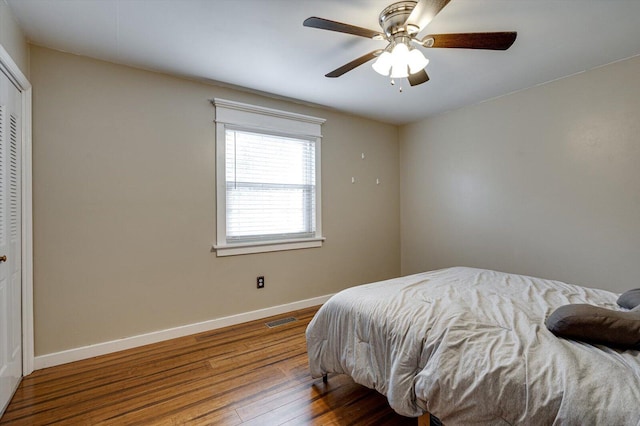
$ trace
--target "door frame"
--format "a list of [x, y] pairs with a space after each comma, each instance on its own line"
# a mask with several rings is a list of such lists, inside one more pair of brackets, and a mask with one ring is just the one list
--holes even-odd
[[22, 303], [22, 375], [26, 376], [34, 371], [34, 326], [33, 303], [33, 232], [32, 197], [32, 88], [31, 84], [5, 49], [0, 44], [0, 69], [5, 73], [21, 92], [22, 110], [22, 139], [21, 143], [22, 155], [21, 169], [22, 188], [21, 199], [22, 205], [22, 228], [21, 232], [22, 244], [22, 265], [21, 269]]

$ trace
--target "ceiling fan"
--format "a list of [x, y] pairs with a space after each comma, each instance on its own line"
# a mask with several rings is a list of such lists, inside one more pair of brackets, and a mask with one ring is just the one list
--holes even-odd
[[507, 50], [514, 42], [517, 36], [517, 32], [492, 32], [441, 34], [431, 34], [418, 39], [418, 35], [439, 12], [448, 4], [451, 0], [420, 0], [418, 1], [402, 1], [391, 4], [380, 13], [379, 22], [382, 32], [317, 17], [310, 17], [303, 22], [303, 26], [345, 33], [377, 40], [384, 40], [389, 44], [383, 49], [378, 49], [368, 53], [326, 74], [325, 77], [336, 78], [377, 57], [373, 65], [374, 70], [383, 75], [391, 77], [391, 84], [395, 84], [396, 78], [407, 78], [412, 87], [426, 82], [430, 79], [425, 69], [429, 61], [424, 56], [422, 52], [414, 46], [429, 48], [454, 48], [500, 50]]

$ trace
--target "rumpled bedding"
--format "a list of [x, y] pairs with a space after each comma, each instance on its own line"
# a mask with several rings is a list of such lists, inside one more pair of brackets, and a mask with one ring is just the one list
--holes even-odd
[[546, 329], [543, 321], [559, 306], [571, 303], [588, 303], [615, 310], [626, 310], [616, 305], [616, 293], [543, 279], [472, 268], [456, 267], [413, 275], [351, 288], [338, 293], [323, 305], [305, 331], [312, 377], [319, 377], [325, 373], [349, 374], [357, 383], [376, 390], [386, 396], [391, 407], [402, 416], [417, 417], [428, 411], [448, 425], [484, 424], [640, 425], [640, 353], [636, 350], [624, 350], [559, 338]]

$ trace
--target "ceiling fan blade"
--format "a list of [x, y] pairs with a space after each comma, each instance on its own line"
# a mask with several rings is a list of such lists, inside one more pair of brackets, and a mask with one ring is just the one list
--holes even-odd
[[333, 78], [338, 77], [367, 62], [373, 59], [380, 54], [383, 50], [378, 49], [362, 56], [336, 69], [325, 75], [327, 77]]
[[429, 35], [422, 39], [422, 42], [425, 47], [442, 48], [456, 48], [477, 49], [500, 50], [507, 50], [514, 42], [517, 36], [517, 32], [488, 32], [484, 33], [468, 33], [446, 34], [437, 34]]
[[408, 25], [412, 25], [417, 27], [421, 30], [425, 28], [431, 21], [451, 0], [419, 0], [404, 24]]
[[429, 77], [424, 69], [416, 73], [408, 75], [408, 80], [411, 86], [416, 86], [425, 82], [429, 81]]
[[383, 34], [379, 32], [356, 26], [339, 22], [317, 17], [309, 17], [303, 22], [303, 26], [345, 33], [368, 38], [384, 38]]

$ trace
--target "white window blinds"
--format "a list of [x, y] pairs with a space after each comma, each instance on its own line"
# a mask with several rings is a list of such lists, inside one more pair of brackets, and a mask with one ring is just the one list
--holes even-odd
[[315, 217], [315, 142], [311, 141], [243, 131], [226, 129], [226, 233], [228, 242], [264, 241], [314, 237], [316, 228]]

